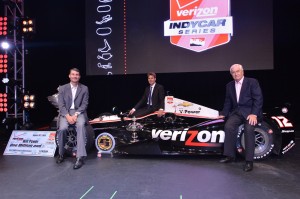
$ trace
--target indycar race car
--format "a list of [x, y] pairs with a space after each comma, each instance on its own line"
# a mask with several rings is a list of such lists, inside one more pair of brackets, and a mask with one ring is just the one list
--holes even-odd
[[[224, 119], [217, 119], [219, 114], [218, 111], [193, 103], [170, 96], [165, 96], [165, 115], [159, 118], [156, 112], [142, 117], [136, 118], [127, 117], [127, 114], [102, 114], [101, 116], [90, 121], [95, 133], [97, 136], [95, 141], [96, 147], [101, 155], [103, 153], [108, 153], [112, 155], [119, 154], [183, 154], [222, 154], [225, 137], [224, 126]], [[255, 150], [254, 159], [264, 159], [273, 153], [278, 155], [284, 154], [292, 148], [295, 144], [295, 131], [292, 123], [288, 116], [288, 107], [277, 107], [271, 113], [265, 113], [263, 121], [255, 126]], [[236, 146], [237, 152], [242, 155], [244, 154], [244, 129], [242, 124], [239, 128]]]
[[[177, 154], [182, 155], [186, 154], [190, 155], [195, 154], [214, 154], [218, 155], [222, 154], [225, 137], [224, 127], [225, 121], [217, 118], [219, 114], [218, 111], [193, 103], [170, 96], [165, 96], [165, 115], [158, 117], [157, 112], [137, 118], [128, 117], [128, 114], [119, 112], [115, 109], [112, 113], [103, 113], [98, 117], [92, 120], [87, 124], [86, 149], [89, 150], [95, 142], [99, 157], [102, 154], [109, 154], [113, 156], [118, 154], [155, 155]], [[271, 111], [264, 113], [263, 121], [256, 125], [255, 130], [255, 148], [254, 159], [263, 159], [272, 154], [282, 155], [289, 151], [295, 144], [295, 130], [292, 122], [289, 116], [289, 107], [276, 107]], [[71, 125], [66, 134], [66, 142], [65, 147], [70, 154], [76, 154], [76, 129]], [[237, 152], [242, 155], [244, 154], [244, 129], [242, 124], [238, 131], [236, 147]], [[57, 95], [48, 96], [49, 101], [57, 108]]]

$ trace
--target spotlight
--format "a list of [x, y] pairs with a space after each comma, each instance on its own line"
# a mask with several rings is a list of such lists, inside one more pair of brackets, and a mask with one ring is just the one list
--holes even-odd
[[7, 34], [7, 17], [0, 17], [0, 36], [6, 36]]
[[26, 34], [35, 33], [35, 20], [27, 18], [23, 18], [22, 20], [21, 18], [21, 27], [22, 25], [21, 29], [23, 34]]
[[5, 54], [0, 53], [0, 74], [3, 73], [7, 73], [8, 60], [8, 56], [9, 55]]
[[31, 109], [35, 108], [35, 102], [30, 102], [29, 106]]
[[29, 108], [29, 104], [31, 103], [28, 102], [24, 102], [24, 108], [27, 109]]
[[0, 112], [7, 112], [8, 109], [7, 108], [8, 104], [7, 106], [7, 94], [5, 93], [0, 93]]
[[30, 101], [35, 101], [35, 95], [30, 95], [29, 98]]
[[2, 79], [2, 81], [5, 85], [6, 84], [9, 82], [9, 79], [5, 77], [5, 78]]
[[[2, 79], [2, 83], [6, 84], [4, 85], [14, 86], [19, 85], [21, 82], [21, 80], [10, 79], [7, 77], [3, 77]], [[1, 73], [1, 68], [0, 70], [0, 75]]]
[[26, 109], [34, 109], [35, 107], [35, 95], [31, 95], [27, 94], [23, 96], [24, 104], [23, 102], [23, 107]]
[[4, 50], [6, 50], [10, 48], [10, 46], [9, 42], [5, 41], [2, 41], [1, 44], [1, 48]]
[[25, 100], [23, 101], [27, 101], [25, 102], [29, 101], [29, 95], [24, 95], [23, 99]]

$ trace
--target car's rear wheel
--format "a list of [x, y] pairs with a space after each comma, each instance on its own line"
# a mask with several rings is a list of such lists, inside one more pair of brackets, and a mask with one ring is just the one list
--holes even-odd
[[[66, 131], [65, 144], [64, 149], [65, 147], [65, 154], [71, 156], [75, 156], [77, 151], [77, 134], [76, 129], [74, 126], [70, 126]], [[94, 143], [95, 137], [94, 131], [91, 125], [87, 123], [86, 128], [86, 136], [85, 143], [86, 151], [88, 152], [92, 147]], [[56, 144], [59, 148], [57, 133], [55, 137]]]
[[[272, 154], [272, 151], [274, 147], [273, 136], [273, 131], [270, 127], [266, 122], [263, 122], [258, 124], [255, 128], [255, 144], [254, 159], [263, 159], [267, 157]], [[244, 125], [241, 125], [239, 129], [238, 135], [237, 150], [243, 155], [244, 155], [245, 147]]]

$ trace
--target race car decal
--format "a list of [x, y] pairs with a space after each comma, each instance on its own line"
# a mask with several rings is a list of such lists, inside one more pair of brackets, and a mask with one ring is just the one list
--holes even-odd
[[166, 96], [165, 99], [165, 112], [169, 113], [173, 113], [180, 116], [202, 118], [211, 118], [215, 119], [219, 116], [219, 112], [217, 110], [211, 109], [207, 107], [193, 103], [171, 96]]
[[115, 147], [115, 141], [114, 137], [110, 134], [105, 132], [106, 133], [102, 133], [98, 135], [95, 141], [96, 148], [97, 148], [99, 152], [104, 153], [110, 153]]
[[225, 136], [225, 132], [222, 130], [215, 130], [211, 132], [207, 130], [203, 130], [201, 131], [185, 129], [181, 131], [179, 130], [164, 130], [152, 129], [152, 138], [154, 139], [159, 138], [166, 141], [167, 140], [184, 142], [185, 147], [186, 146], [207, 147], [220, 147], [224, 142]]
[[292, 123], [288, 121], [288, 119], [283, 116], [272, 116], [271, 118], [275, 120], [276, 120], [276, 121], [280, 127], [280, 128], [289, 127], [293, 127]]
[[197, 52], [205, 51], [205, 50], [228, 43], [233, 32], [233, 27], [232, 18], [230, 15], [230, 0], [170, 0], [170, 19], [164, 22], [164, 36], [170, 36], [170, 40], [171, 44]]
[[294, 140], [291, 140], [289, 144], [283, 148], [282, 153], [283, 154], [284, 154], [290, 150], [291, 148], [295, 146], [295, 144]]

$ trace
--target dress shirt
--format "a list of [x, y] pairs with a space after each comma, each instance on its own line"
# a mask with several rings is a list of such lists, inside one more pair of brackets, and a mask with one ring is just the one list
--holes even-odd
[[155, 85], [155, 83], [152, 85], [150, 85], [150, 92], [152, 92], [148, 94], [150, 95], [148, 98], [148, 103], [147, 104], [151, 106], [152, 104], [152, 96]]
[[78, 85], [74, 86], [71, 84], [72, 98], [72, 104], [70, 108], [71, 109], [75, 109], [75, 107], [74, 102], [77, 89]]
[[244, 78], [244, 76], [240, 81], [236, 82], [238, 81], [235, 82], [236, 94], [237, 98], [237, 102], [239, 102], [240, 90], [241, 92], [242, 85]]

